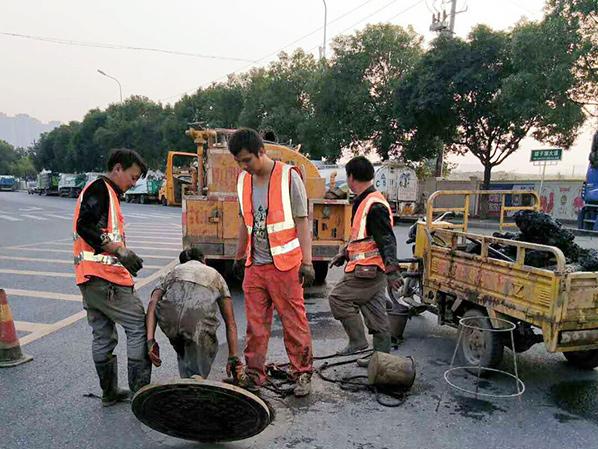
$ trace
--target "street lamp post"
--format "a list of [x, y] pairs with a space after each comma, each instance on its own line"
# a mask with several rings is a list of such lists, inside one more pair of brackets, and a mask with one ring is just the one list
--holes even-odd
[[326, 58], [326, 39], [327, 19], [327, 7], [326, 2], [327, 1], [323, 0], [325, 13], [324, 14], [324, 34], [323, 39], [322, 54], [322, 58]]
[[122, 97], [122, 88], [121, 84], [118, 80], [118, 79], [112, 76], [107, 74], [101, 70], [97, 68], [97, 72], [104, 76], [105, 76], [113, 80], [118, 84], [119, 88], [120, 98], [120, 100], [121, 104], [123, 100]]

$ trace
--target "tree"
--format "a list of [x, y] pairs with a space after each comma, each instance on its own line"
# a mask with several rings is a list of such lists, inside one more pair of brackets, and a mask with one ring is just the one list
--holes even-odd
[[484, 188], [488, 188], [491, 178], [491, 171], [517, 150], [522, 139], [529, 134], [542, 141], [569, 148], [584, 118], [580, 106], [568, 97], [568, 93], [579, 84], [572, 71], [576, 57], [569, 51], [572, 35], [560, 18], [552, 18], [540, 23], [521, 23], [511, 33], [493, 31], [485, 26], [477, 26], [466, 41], [457, 38], [439, 37], [416, 67], [399, 86], [396, 93], [396, 112], [405, 133], [404, 143], [407, 153], [413, 156], [430, 156], [430, 151], [446, 144], [448, 151], [460, 153], [469, 151], [479, 159], [484, 167]]
[[11, 168], [14, 163], [17, 159], [17, 155], [13, 146], [4, 140], [0, 140], [0, 174], [11, 174]]
[[370, 25], [353, 35], [337, 37], [332, 46], [334, 54], [314, 93], [314, 102], [317, 120], [321, 125], [329, 151], [337, 156], [343, 147], [358, 146], [370, 141], [383, 159], [397, 152], [401, 131], [398, 125], [394, 108], [394, 92], [402, 78], [414, 68], [422, 54], [422, 38], [411, 28], [406, 29], [390, 24]]

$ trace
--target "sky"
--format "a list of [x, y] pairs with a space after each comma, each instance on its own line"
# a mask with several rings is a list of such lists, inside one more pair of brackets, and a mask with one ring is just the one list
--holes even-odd
[[[174, 102], [184, 94], [225, 78], [227, 74], [243, 71], [272, 62], [281, 49], [290, 52], [300, 47], [318, 56], [323, 39], [324, 0], [225, 0], [213, 1], [191, 0], [104, 0], [100, 2], [85, 0], [2, 0], [0, 19], [0, 111], [10, 115], [26, 113], [45, 122], [79, 120], [92, 108], [104, 108], [120, 99], [117, 82], [98, 73], [98, 69], [118, 79], [122, 86], [123, 96], [142, 95], [163, 103]], [[350, 34], [369, 23], [388, 22], [403, 26], [410, 25], [429, 42], [436, 35], [429, 31], [432, 11], [451, 7], [442, 0], [325, 0], [327, 7], [327, 43], [339, 34]], [[458, 0], [458, 13], [455, 23], [455, 33], [464, 38], [475, 24], [484, 23], [495, 29], [508, 29], [522, 18], [537, 20], [543, 16], [544, 0]], [[578, 173], [587, 164], [593, 123], [565, 155], [561, 165], [576, 166]], [[534, 172], [529, 160], [529, 149], [549, 148], [534, 141], [526, 141], [521, 149], [500, 168], [507, 170]], [[474, 168], [477, 159], [467, 156], [452, 159], [466, 168]], [[128, 50], [120, 47], [141, 47], [164, 51]]]

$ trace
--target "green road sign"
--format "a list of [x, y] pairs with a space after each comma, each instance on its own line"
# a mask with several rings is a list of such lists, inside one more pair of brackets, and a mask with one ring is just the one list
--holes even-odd
[[562, 160], [562, 155], [563, 149], [546, 149], [542, 150], [531, 150], [531, 157], [530, 162], [542, 161], [558, 161]]

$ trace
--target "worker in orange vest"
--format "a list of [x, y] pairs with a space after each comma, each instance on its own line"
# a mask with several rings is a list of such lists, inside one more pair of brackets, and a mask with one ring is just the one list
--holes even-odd
[[291, 166], [271, 159], [267, 156], [262, 139], [256, 131], [249, 129], [239, 129], [229, 138], [228, 146], [242, 170], [238, 178], [237, 187], [241, 218], [234, 271], [244, 273], [243, 287], [247, 321], [246, 347], [244, 352], [248, 378], [255, 387], [266, 382], [265, 364], [274, 308], [282, 321], [284, 343], [290, 362], [289, 377], [295, 381], [294, 394], [299, 397], [309, 394], [311, 387], [311, 374], [313, 370], [312, 341], [304, 303], [303, 286], [313, 283], [315, 276], [311, 258], [311, 237], [307, 205], [307, 195], [299, 172]]
[[140, 176], [147, 172], [147, 165], [135, 151], [127, 149], [111, 150], [108, 161], [108, 173], [87, 185], [78, 197], [73, 222], [73, 252], [77, 285], [81, 291], [89, 325], [93, 332], [92, 355], [102, 391], [102, 404], [106, 407], [129, 398], [129, 391], [118, 389], [117, 360], [113, 351], [119, 341], [115, 323], [123, 326], [127, 336], [128, 381], [131, 392], [135, 392], [150, 382], [151, 364], [147, 355], [145, 317], [143, 305], [134, 290], [133, 278], [142, 267], [142, 259], [126, 246], [123, 215], [120, 206], [120, 196], [135, 185]]
[[374, 168], [370, 161], [361, 155], [349, 161], [345, 166], [348, 186], [355, 194], [352, 211], [352, 229], [349, 243], [331, 262], [330, 266], [341, 266], [346, 263], [344, 276], [335, 286], [328, 297], [333, 316], [341, 322], [349, 338], [348, 346], [338, 351], [338, 355], [347, 355], [366, 349], [368, 345], [360, 312], [373, 339], [374, 351], [390, 353], [391, 341], [388, 318], [386, 312], [387, 288], [398, 288], [401, 284], [398, 262], [396, 258], [396, 240], [393, 230], [392, 212], [388, 203], [382, 194], [373, 187]]

